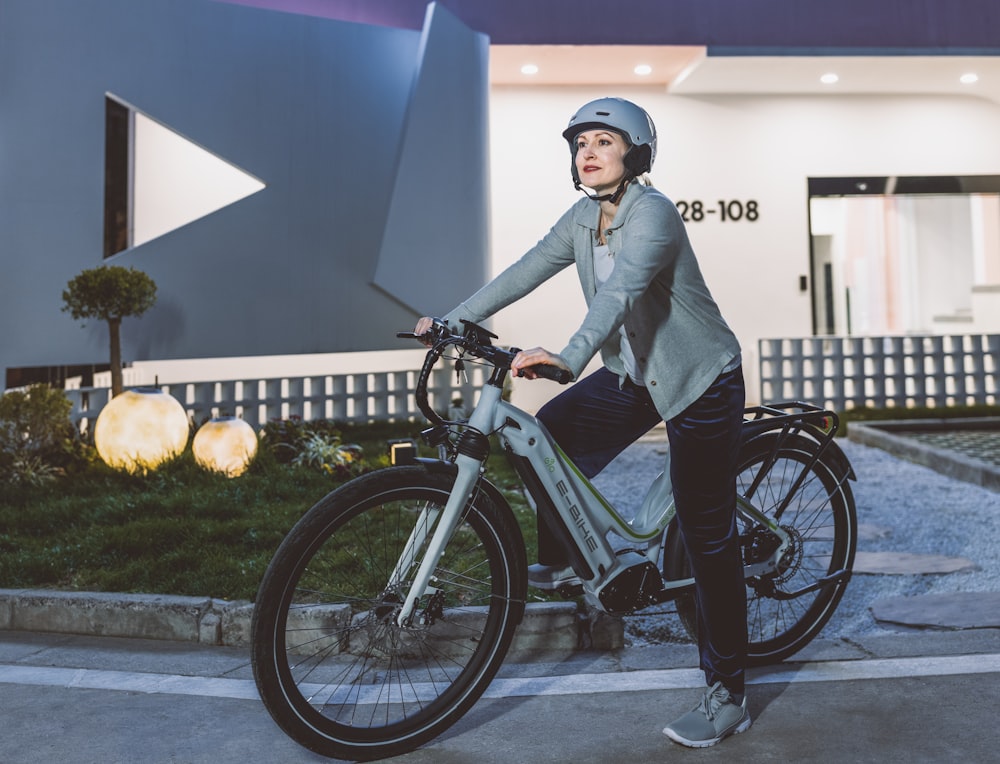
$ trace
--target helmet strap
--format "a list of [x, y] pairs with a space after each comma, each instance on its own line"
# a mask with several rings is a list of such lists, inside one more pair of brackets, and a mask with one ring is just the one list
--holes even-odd
[[613, 204], [617, 204], [621, 198], [629, 181], [632, 180], [632, 176], [626, 175], [622, 180], [615, 192], [610, 194], [598, 195], [588, 193], [583, 189], [582, 184], [579, 179], [574, 178], [574, 185], [577, 191], [581, 191], [590, 199], [599, 202], [609, 201]]

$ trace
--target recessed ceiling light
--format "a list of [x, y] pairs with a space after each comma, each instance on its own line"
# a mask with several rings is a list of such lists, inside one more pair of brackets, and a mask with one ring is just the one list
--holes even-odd
[[965, 73], [960, 78], [960, 82], [963, 84], [972, 84], [978, 81], [978, 75], [974, 73]]
[[634, 67], [634, 71], [635, 75], [646, 76], [652, 73], [652, 67], [647, 64], [641, 64]]
[[839, 82], [839, 76], [834, 73], [826, 73], [820, 77], [820, 81], [824, 84], [830, 85]]
[[521, 73], [525, 75], [534, 75], [538, 73], [539, 69], [538, 65], [532, 64], [526, 64], [521, 67]]

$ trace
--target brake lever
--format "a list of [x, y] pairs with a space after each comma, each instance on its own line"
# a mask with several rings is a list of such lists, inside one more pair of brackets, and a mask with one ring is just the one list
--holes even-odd
[[427, 332], [420, 334], [411, 331], [407, 332], [397, 332], [396, 337], [402, 339], [415, 339], [423, 344], [430, 346], [434, 345], [451, 334], [449, 326], [442, 319], [434, 318], [432, 326]]

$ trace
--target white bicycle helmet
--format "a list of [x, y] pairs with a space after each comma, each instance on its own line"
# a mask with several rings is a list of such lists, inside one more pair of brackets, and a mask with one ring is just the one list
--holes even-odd
[[626, 176], [615, 194], [599, 197], [590, 197], [600, 201], [606, 199], [617, 201], [629, 180], [650, 171], [656, 154], [656, 131], [653, 122], [646, 111], [632, 102], [618, 97], [607, 97], [588, 102], [573, 115], [562, 135], [568, 142], [571, 154], [571, 171], [575, 188], [580, 191], [581, 185], [575, 162], [577, 149], [576, 138], [583, 132], [600, 128], [611, 129], [623, 136], [630, 145], [623, 159], [626, 170]]

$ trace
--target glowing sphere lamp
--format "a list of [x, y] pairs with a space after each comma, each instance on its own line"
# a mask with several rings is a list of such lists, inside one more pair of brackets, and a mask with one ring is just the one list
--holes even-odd
[[229, 477], [235, 477], [244, 473], [256, 456], [258, 445], [258, 439], [253, 427], [243, 420], [235, 417], [219, 417], [208, 421], [197, 431], [192, 444], [192, 449], [196, 462], [205, 469], [221, 473]]
[[190, 431], [186, 412], [174, 397], [157, 389], [137, 389], [124, 392], [115, 397], [103, 408], [98, 416], [94, 432], [95, 445], [102, 460], [113, 468], [133, 473], [144, 473], [181, 454], [186, 446]]

